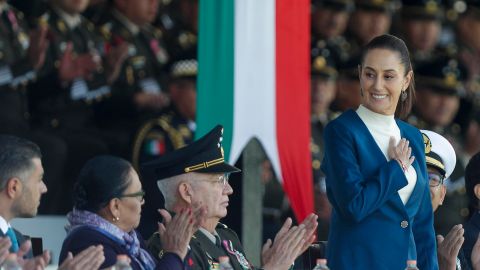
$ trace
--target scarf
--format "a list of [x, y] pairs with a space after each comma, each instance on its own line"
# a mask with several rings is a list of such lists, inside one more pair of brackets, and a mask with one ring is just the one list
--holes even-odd
[[149, 253], [145, 249], [141, 248], [136, 231], [125, 232], [115, 225], [109, 222], [95, 213], [84, 210], [73, 209], [67, 216], [69, 224], [65, 227], [67, 234], [71, 232], [75, 229], [82, 226], [89, 226], [94, 228], [117, 242], [128, 251], [128, 255], [139, 264], [142, 269], [151, 270], [155, 268], [155, 262]]

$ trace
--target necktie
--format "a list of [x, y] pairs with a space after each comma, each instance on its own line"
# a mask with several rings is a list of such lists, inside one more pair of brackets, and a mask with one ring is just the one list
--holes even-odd
[[10, 238], [11, 242], [10, 252], [16, 253], [18, 251], [19, 247], [17, 239], [15, 233], [11, 227], [9, 227], [6, 233], [6, 235]]

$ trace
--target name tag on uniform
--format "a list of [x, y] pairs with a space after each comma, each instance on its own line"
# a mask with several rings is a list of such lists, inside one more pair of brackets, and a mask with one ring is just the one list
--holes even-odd
[[2, 66], [4, 67], [0, 67], [0, 86], [1, 86], [5, 85], [10, 84], [13, 79], [13, 76], [10, 68], [8, 67], [10, 66]]
[[139, 83], [141, 88], [143, 92], [154, 94], [159, 94], [161, 91], [160, 85], [158, 83], [155, 79], [151, 78], [144, 78], [146, 79], [142, 79]]

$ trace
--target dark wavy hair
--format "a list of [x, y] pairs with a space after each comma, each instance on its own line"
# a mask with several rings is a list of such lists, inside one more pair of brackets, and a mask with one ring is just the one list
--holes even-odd
[[132, 180], [130, 176], [130, 173], [133, 168], [129, 162], [121, 158], [107, 155], [93, 157], [85, 164], [80, 173], [74, 187], [73, 199], [75, 208], [81, 210], [85, 210], [97, 213], [101, 209], [107, 205], [111, 199], [121, 196], [125, 191]]
[[[404, 67], [405, 72], [404, 76], [408, 75], [408, 72], [412, 71], [412, 66], [408, 49], [404, 41], [396, 36], [385, 34], [376, 37], [369, 42], [364, 48], [362, 53], [361, 62], [363, 68], [364, 59], [368, 52], [374, 49], [384, 49], [399, 53], [400, 61]], [[411, 111], [413, 104], [415, 100], [415, 94], [414, 77], [412, 73], [412, 77], [408, 87], [405, 91], [407, 92], [407, 98], [403, 102], [399, 99], [396, 109], [395, 113], [395, 117], [402, 119], [405, 119]]]
[[480, 184], [480, 152], [476, 153], [470, 160], [466, 167], [465, 172], [465, 181], [466, 191], [469, 203], [470, 215], [474, 214], [479, 208], [479, 201], [475, 194], [474, 189], [477, 184]]

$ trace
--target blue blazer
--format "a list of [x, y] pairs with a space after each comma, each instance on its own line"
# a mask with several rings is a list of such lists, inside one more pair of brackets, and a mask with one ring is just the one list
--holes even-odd
[[[103, 245], [105, 260], [99, 269], [102, 269], [112, 267], [116, 262], [116, 256], [120, 254], [125, 254], [130, 256], [127, 249], [121, 245], [111, 237], [95, 229], [88, 226], [84, 226], [73, 230], [69, 233], [63, 243], [59, 259], [59, 266], [64, 261], [70, 251], [74, 256], [92, 245]], [[157, 264], [155, 269], [162, 270], [184, 270], [185, 268], [183, 261], [178, 255], [171, 253], [165, 253], [160, 261], [156, 261], [155, 256], [151, 256]], [[143, 270], [144, 268], [131, 258], [131, 266], [133, 270]], [[145, 243], [143, 239], [139, 239], [141, 248], [146, 249]]]
[[[321, 166], [326, 176], [327, 194], [333, 208], [330, 227], [327, 252], [328, 264], [332, 270], [353, 269], [373, 269], [400, 270], [405, 269], [407, 259], [417, 259], [418, 268], [424, 270], [438, 269], [432, 211], [422, 136], [419, 130], [399, 120], [396, 121], [401, 133], [401, 137], [409, 140], [415, 160], [413, 166], [417, 174], [417, 183], [406, 205], [402, 203], [398, 191], [408, 183], [400, 165], [394, 159], [388, 162], [364, 123], [354, 110], [349, 110], [327, 125], [324, 133], [325, 141], [325, 155]], [[409, 249], [413, 254], [409, 255]]]

